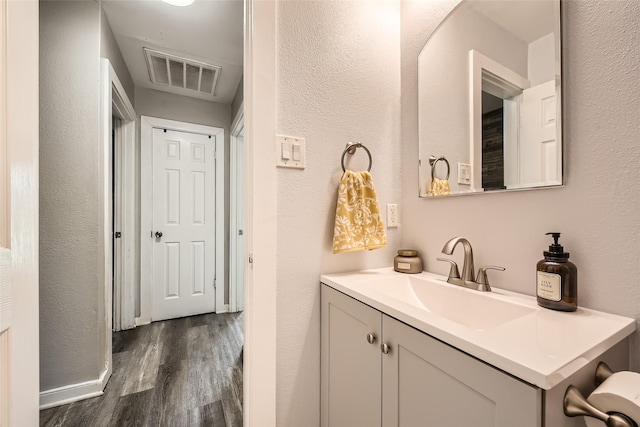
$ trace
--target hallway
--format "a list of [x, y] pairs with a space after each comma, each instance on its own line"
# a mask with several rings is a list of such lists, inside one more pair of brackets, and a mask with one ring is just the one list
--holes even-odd
[[242, 425], [242, 383], [243, 313], [208, 314], [158, 322], [113, 334], [113, 372], [102, 396], [40, 411], [40, 426], [219, 426], [236, 427]]

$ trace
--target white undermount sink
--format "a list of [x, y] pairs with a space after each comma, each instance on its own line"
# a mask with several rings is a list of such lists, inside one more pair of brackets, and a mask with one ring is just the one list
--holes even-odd
[[521, 305], [509, 300], [489, 293], [470, 290], [456, 285], [450, 284], [443, 280], [410, 275], [395, 275], [395, 276], [380, 278], [367, 281], [372, 291], [382, 294], [399, 301], [427, 311], [464, 326], [480, 331], [487, 330], [537, 311], [533, 308]]

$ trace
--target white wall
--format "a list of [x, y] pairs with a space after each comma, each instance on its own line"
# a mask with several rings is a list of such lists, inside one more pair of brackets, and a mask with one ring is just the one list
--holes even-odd
[[[176, 95], [144, 88], [135, 87], [135, 103], [134, 107], [140, 123], [140, 116], [147, 116], [203, 125], [223, 128], [225, 133], [225, 180], [227, 184], [225, 188], [225, 253], [229, 252], [229, 174], [230, 168], [229, 164], [230, 154], [229, 143], [230, 139], [231, 113], [231, 106], [229, 105]], [[225, 303], [228, 303], [229, 292], [228, 287], [228, 262], [225, 266], [225, 280], [224, 287]], [[140, 230], [139, 205], [136, 216], [136, 229]], [[138, 133], [138, 146], [136, 151], [139, 159], [140, 154], [139, 131]], [[138, 289], [136, 305], [138, 309], [137, 315], [139, 315], [139, 289]], [[138, 232], [137, 245], [137, 254], [140, 249], [139, 233]], [[140, 260], [136, 261], [138, 272], [137, 277], [139, 277]], [[136, 186], [139, 192], [139, 181]], [[141, 164], [138, 160], [136, 164]]]
[[[447, 239], [456, 236], [466, 236], [473, 245], [477, 265], [494, 264], [505, 266], [507, 271], [491, 273], [491, 285], [533, 295], [535, 291], [535, 265], [549, 244], [548, 231], [562, 231], [561, 242], [571, 254], [571, 259], [578, 267], [579, 305], [636, 318], [640, 318], [640, 185], [635, 172], [640, 160], [640, 146], [637, 141], [640, 130], [640, 82], [637, 78], [640, 56], [637, 23], [640, 19], [640, 2], [624, 1], [563, 1], [563, 68], [565, 188], [428, 200], [419, 199], [414, 191], [418, 178], [417, 167], [402, 168], [403, 203], [401, 207], [403, 246], [418, 248], [422, 252], [426, 270], [446, 275], [449, 267], [435, 260]], [[415, 38], [433, 31], [441, 18], [457, 1], [451, 0], [428, 2], [402, 0], [402, 164], [414, 165], [417, 154], [417, 97], [416, 58], [422, 45]], [[633, 337], [630, 357], [633, 369], [640, 370], [640, 331]], [[459, 248], [454, 258], [461, 264], [462, 258]]]
[[556, 50], [555, 35], [550, 33], [528, 44], [528, 78], [532, 87], [556, 79], [556, 62], [554, 58], [556, 58], [555, 52]]
[[[340, 158], [347, 141], [360, 141], [368, 147], [373, 157], [372, 173], [381, 205], [400, 202], [399, 122], [400, 118], [399, 41], [399, 2], [386, 0], [356, 1], [333, 2], [305, 1], [282, 1], [278, 7], [277, 62], [277, 133], [307, 138], [307, 166], [305, 170], [277, 169], [277, 222], [277, 424], [283, 426], [311, 426], [319, 424], [320, 380], [320, 306], [319, 277], [321, 273], [387, 266], [391, 264], [399, 243], [399, 229], [388, 229], [388, 248], [373, 251], [333, 255], [331, 246], [337, 189], [342, 172]], [[366, 169], [366, 154], [359, 149], [350, 168], [356, 170]], [[275, 163], [275, 159], [265, 158], [264, 162]], [[256, 287], [261, 279], [255, 276]]]
[[105, 12], [101, 4], [100, 34], [101, 32], [100, 49], [100, 56], [104, 58], [108, 58], [127, 94], [131, 103], [133, 104], [135, 96], [134, 91], [134, 84], [121, 52], [119, 48]]
[[103, 218], [101, 194], [100, 97], [100, 4], [88, 1], [46, 1], [40, 3], [40, 298], [40, 319], [41, 391], [96, 379], [104, 368], [105, 337], [104, 318], [104, 278], [102, 228]]

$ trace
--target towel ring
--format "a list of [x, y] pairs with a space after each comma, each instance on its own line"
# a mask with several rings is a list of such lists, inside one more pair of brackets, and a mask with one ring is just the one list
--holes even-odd
[[342, 153], [341, 162], [343, 172], [346, 172], [345, 164], [344, 163], [345, 157], [347, 153], [354, 154], [357, 148], [363, 148], [366, 152], [368, 156], [369, 160], [369, 166], [367, 171], [370, 172], [372, 164], [372, 157], [370, 151], [364, 145], [359, 142], [351, 143], [353, 142], [348, 142], [346, 147]]
[[447, 174], [445, 180], [448, 180], [450, 175], [450, 165], [447, 159], [443, 156], [437, 158], [434, 156], [430, 156], [429, 159], [429, 163], [431, 166], [431, 176], [433, 181], [435, 178], [435, 169], [437, 162], [442, 160], [446, 163], [447, 169]]

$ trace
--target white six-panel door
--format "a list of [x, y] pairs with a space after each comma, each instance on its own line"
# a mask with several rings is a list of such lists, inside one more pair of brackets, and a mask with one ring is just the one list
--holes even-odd
[[555, 81], [553, 80], [524, 90], [522, 95], [520, 141], [520, 182], [525, 186], [557, 185], [561, 183], [561, 146], [558, 142], [556, 86]]
[[215, 311], [215, 219], [215, 136], [204, 135], [153, 128], [153, 230], [152, 311], [151, 316], [153, 321], [206, 313]]

